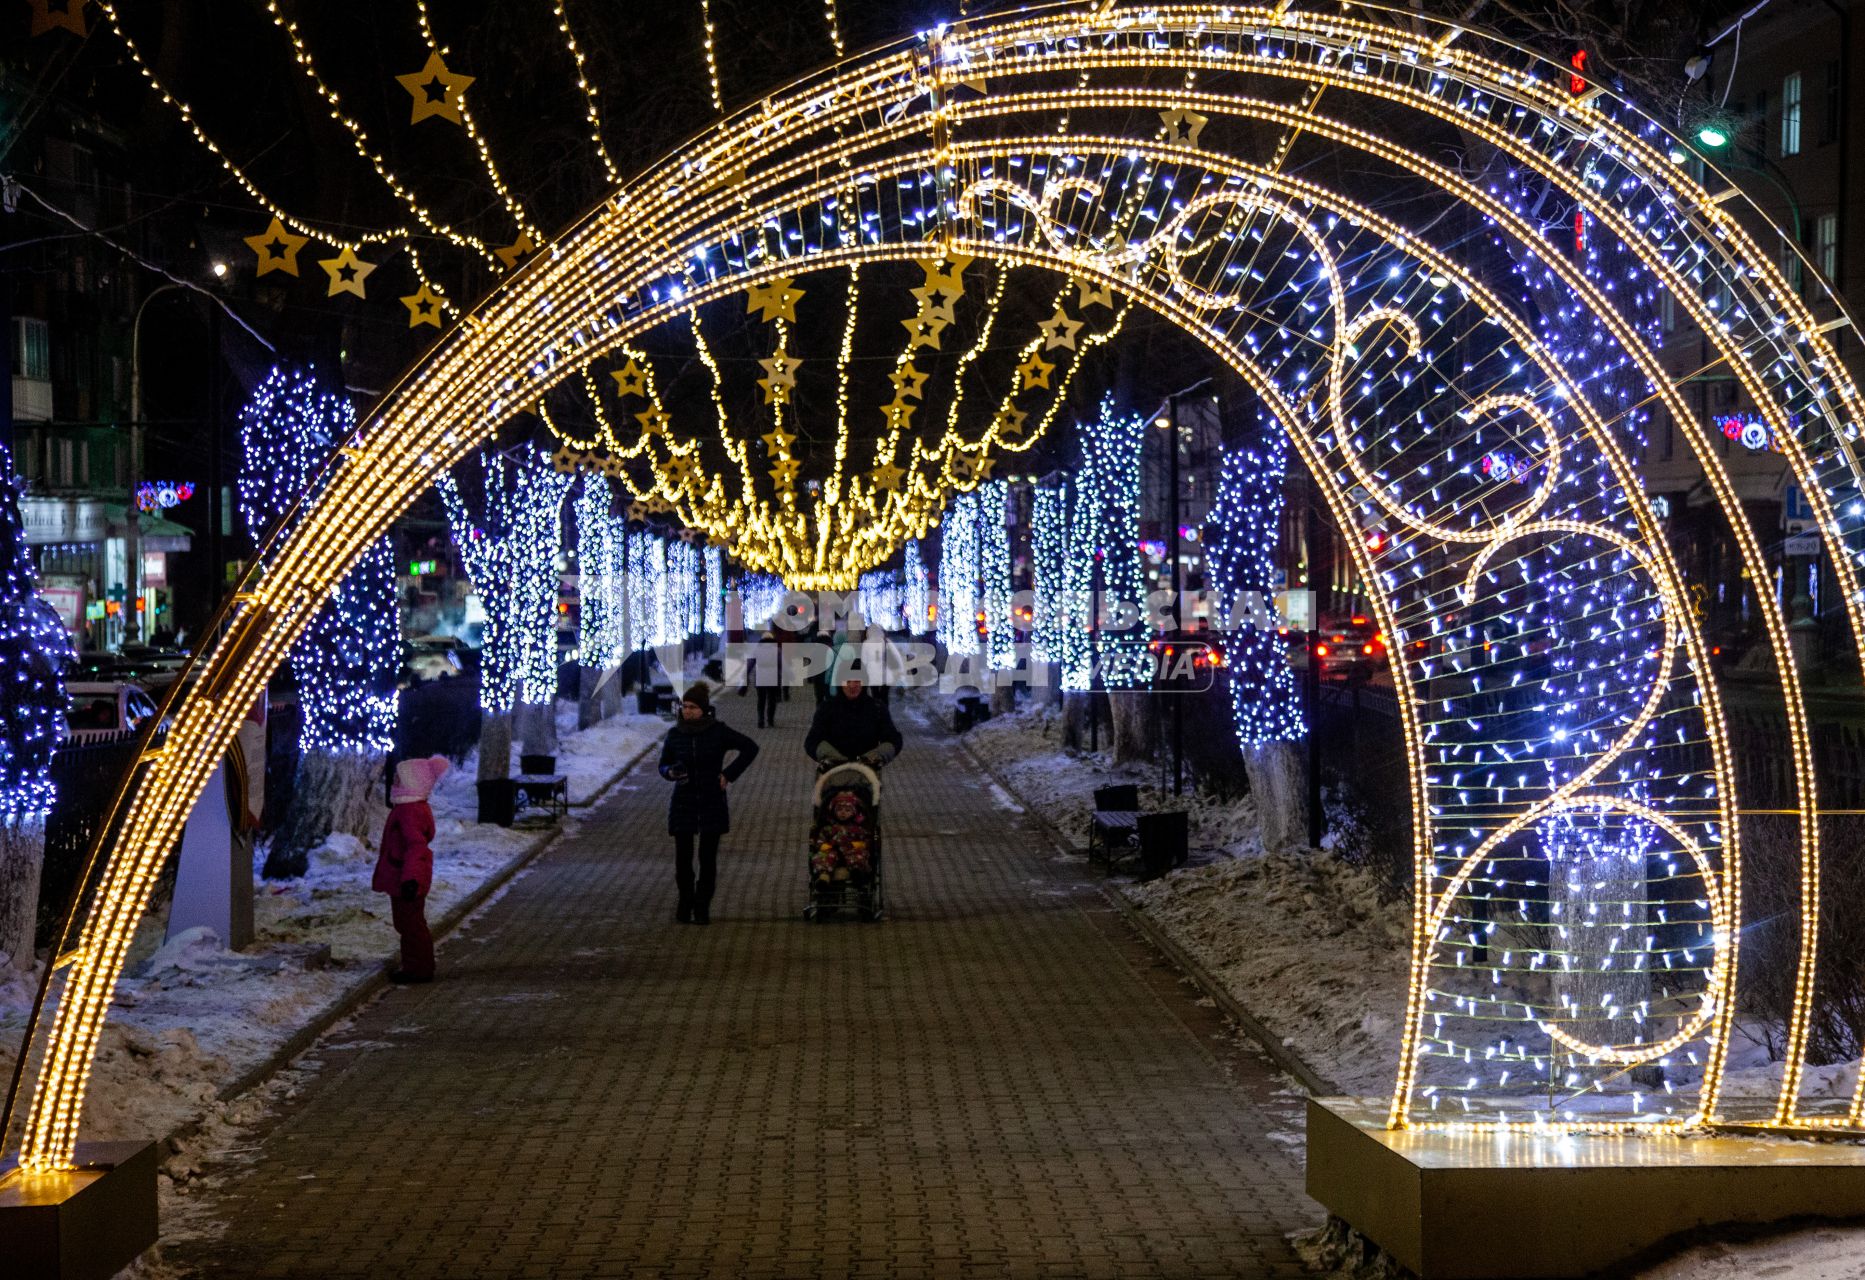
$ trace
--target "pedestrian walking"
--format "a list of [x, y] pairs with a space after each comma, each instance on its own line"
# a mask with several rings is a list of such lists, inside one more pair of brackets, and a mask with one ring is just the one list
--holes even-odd
[[[662, 777], [676, 784], [670, 801], [669, 830], [675, 839], [676, 922], [709, 925], [709, 910], [716, 883], [716, 863], [720, 837], [729, 831], [728, 787], [739, 778], [759, 754], [756, 741], [719, 722], [712, 709], [709, 686], [697, 682], [684, 692], [678, 720], [665, 739], [659, 767]], [[695, 852], [698, 858], [697, 877], [694, 865]]]
[[803, 744], [806, 753], [820, 764], [829, 765], [855, 760], [875, 766], [888, 764], [902, 749], [904, 739], [892, 719], [890, 709], [866, 691], [858, 676], [843, 680], [840, 692], [819, 706]]
[[432, 882], [435, 821], [428, 801], [435, 785], [450, 767], [444, 756], [399, 761], [390, 794], [391, 808], [380, 844], [380, 851], [371, 887], [390, 896], [392, 920], [401, 942], [400, 965], [388, 976], [395, 983], [423, 983], [433, 981], [435, 964], [432, 935], [425, 917], [425, 903]]
[[[782, 647], [786, 639], [783, 629], [773, 620], [760, 646], [768, 656], [752, 660], [751, 666], [757, 701], [758, 727], [775, 727], [775, 720], [782, 693], [783, 668]], [[776, 669], [772, 673], [759, 670], [759, 663], [768, 663]]]

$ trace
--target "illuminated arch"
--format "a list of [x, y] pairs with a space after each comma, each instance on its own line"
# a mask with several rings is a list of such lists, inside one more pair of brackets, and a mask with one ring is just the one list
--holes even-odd
[[[1414, 805], [1416, 942], [1390, 1122], [1521, 1124], [1536, 1111], [1500, 1068], [1479, 1088], [1457, 1088], [1445, 1068], [1520, 1061], [1581, 1079], [1588, 1105], [1531, 1122], [1677, 1127], [1716, 1117], [1741, 908], [1737, 813], [1725, 720], [1676, 566], [1641, 487], [1628, 433], [1479, 273], [1351, 197], [1279, 172], [1290, 130], [1313, 134], [1430, 185], [1521, 249], [1541, 241], [1507, 199], [1352, 120], [1354, 104], [1376, 103], [1391, 119], [1463, 131], [1560, 191], [1640, 262], [1698, 325], [1767, 421], [1814, 510], [1858, 635], [1865, 487], [1856, 445], [1861, 402], [1822, 327], [1731, 213], [1734, 191], [1707, 192], [1668, 159], [1660, 132], [1597, 89], [1575, 98], [1559, 70], [1490, 39], [1405, 14], [1406, 28], [1294, 10], [1285, 3], [1261, 8], [1072, 4], [981, 20], [842, 63], [722, 123], [624, 187], [441, 337], [343, 450], [322, 497], [239, 596], [164, 746], [143, 756], [125, 797], [49, 1035], [20, 1155], [29, 1168], [69, 1163], [102, 1018], [159, 866], [246, 708], [347, 567], [436, 476], [553, 386], [691, 307], [795, 270], [925, 255], [929, 244], [1066, 273], [1114, 290], [1173, 320], [1228, 362], [1290, 436], [1343, 527], [1380, 528], [1382, 549], [1351, 548], [1394, 652]], [[1507, 886], [1494, 864], [1582, 832], [1629, 841], [1700, 891], [1701, 910], [1639, 954], [1689, 955], [1700, 978], [1631, 1043], [1597, 1043], [1551, 1016], [1468, 988], [1490, 963], [1495, 907], [1472, 908], [1471, 885]], [[1455, 669], [1482, 624], [1526, 625], [1531, 602], [1576, 597], [1612, 620], [1632, 656], [1599, 674], [1592, 723], [1530, 742], [1482, 740], [1480, 721], [1527, 722], [1540, 713]], [[1763, 601], [1791, 733], [1802, 856], [1801, 956], [1776, 1125], [1858, 1124], [1801, 1114], [1798, 1083], [1814, 996], [1818, 906], [1817, 787], [1783, 618]], [[1553, 253], [1542, 262], [1617, 343], [1695, 449], [1751, 575], [1763, 581], [1765, 563], [1718, 459], [1646, 340], [1599, 284]], [[1684, 1049], [1703, 1051], [1687, 1100], [1643, 1108], [1627, 1072]], [[1540, 753], [1538, 779], [1464, 778], [1456, 752]], [[1591, 642], [1549, 606], [1542, 653], [1523, 643], [1520, 670], [1554, 666]], [[1109, 236], [1108, 196], [1147, 201], [1148, 234]], [[1417, 432], [1369, 426], [1392, 404], [1416, 413]], [[1509, 1020], [1548, 1042], [1532, 1053], [1495, 1030]], [[1526, 903], [1510, 927], [1524, 937], [1565, 927], [1531, 918]], [[1473, 364], [1454, 353], [1482, 333]]]

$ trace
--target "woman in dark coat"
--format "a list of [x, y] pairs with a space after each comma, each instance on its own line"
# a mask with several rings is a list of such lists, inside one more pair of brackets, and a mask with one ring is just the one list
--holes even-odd
[[[759, 751], [756, 741], [718, 722], [711, 708], [709, 686], [697, 682], [684, 693], [678, 722], [666, 737], [659, 765], [661, 775], [675, 784], [670, 806], [669, 829], [675, 839], [676, 855], [675, 878], [679, 894], [676, 921], [706, 925], [716, 879], [716, 860], [720, 837], [729, 830], [728, 787], [749, 767]], [[696, 844], [699, 863], [697, 880], [693, 866]], [[724, 763], [728, 753], [735, 753], [730, 765]]]

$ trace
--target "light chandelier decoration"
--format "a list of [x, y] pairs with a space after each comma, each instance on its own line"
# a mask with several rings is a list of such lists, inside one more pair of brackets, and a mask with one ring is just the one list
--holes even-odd
[[[1341, 527], [1379, 627], [1388, 634], [1414, 806], [1413, 941], [1389, 1118], [1393, 1127], [1680, 1130], [1722, 1118], [1742, 901], [1737, 757], [1703, 638], [1617, 408], [1590, 399], [1591, 339], [1556, 343], [1487, 246], [1440, 243], [1441, 209], [1532, 256], [1626, 357], [1635, 397], [1666, 413], [1696, 459], [1749, 579], [1770, 573], [1714, 440], [1632, 314], [1647, 275], [1755, 406], [1809, 504], [1856, 641], [1865, 601], [1865, 461], [1856, 445], [1865, 406], [1835, 347], [1851, 321], [1818, 317], [1747, 224], [1753, 212], [1713, 169], [1702, 182], [1670, 159], [1671, 140], [1600, 86], [1472, 29], [1357, 4], [1350, 12], [1093, 3], [998, 14], [846, 61], [721, 123], [617, 191], [446, 333], [343, 450], [315, 504], [236, 597], [160, 751], [144, 758], [114, 813], [83, 919], [53, 953], [63, 984], [48, 1036], [35, 1020], [19, 1061], [38, 1064], [20, 1155], [27, 1170], [69, 1169], [103, 1021], [159, 866], [254, 698], [337, 579], [438, 474], [568, 382], [624, 365], [645, 335], [715, 301], [831, 270], [962, 255], [1051, 270], [1166, 316], [1227, 363], [1289, 440]], [[1801, 908], [1775, 924], [1800, 938], [1781, 1074], [1763, 1123], [1786, 1129], [1859, 1129], [1865, 1091], [1826, 1113], [1802, 1095], [1810, 1023], [1824, 1012], [1817, 948], [1823, 912], [1817, 786], [1799, 680], [1779, 603], [1764, 593], [1756, 609], [1779, 674], [1800, 851]], [[1637, 289], [1597, 278], [1504, 191], [1442, 161], [1446, 125], [1479, 142], [1641, 272]], [[1574, 909], [1543, 877], [1586, 859], [1642, 868]], [[1323, 148], [1352, 166], [1351, 191], [1329, 183]], [[854, 457], [842, 475], [847, 493], [870, 465]], [[1550, 973], [1597, 974], [1592, 993]]]
[[[893, 349], [889, 400], [872, 410], [854, 407], [850, 381], [863, 317], [885, 312], [891, 291], [864, 285], [858, 265], [849, 267], [843, 287], [782, 276], [747, 292], [744, 310], [768, 327], [758, 414], [749, 418], [730, 389], [707, 318], [697, 307], [662, 332], [670, 339], [686, 338], [706, 372], [711, 410], [690, 421], [673, 411], [662, 391], [671, 358], [650, 358], [641, 345], [623, 346], [620, 363], [601, 376], [591, 367], [537, 406], [539, 415], [560, 443], [553, 460], [561, 470], [644, 476], [640, 498], [629, 513], [642, 519], [665, 515], [699, 531], [748, 569], [780, 575], [794, 590], [854, 589], [863, 570], [885, 562], [931, 526], [951, 494], [988, 481], [996, 465], [1029, 450], [1054, 423], [1086, 352], [1114, 338], [1128, 313], [1108, 292], [1070, 281], [1053, 291], [1049, 317], [1016, 350], [1007, 390], [988, 398], [976, 389], [979, 358], [1003, 344], [1004, 302], [1044, 283], [1036, 273], [1023, 273], [1012, 295], [1012, 274], [954, 253], [919, 259], [914, 312], [898, 321], [908, 336]], [[845, 309], [834, 371], [833, 421], [824, 403], [814, 419], [803, 409], [798, 380], [806, 361], [796, 346], [800, 305], [816, 295]], [[825, 439], [820, 473], [808, 475], [797, 445], [806, 434]], [[941, 359], [948, 331], [971, 339], [953, 359]], [[968, 290], [967, 272], [992, 281], [983, 289]], [[575, 418], [591, 424], [582, 432], [568, 425]], [[927, 421], [943, 409], [943, 424]]]

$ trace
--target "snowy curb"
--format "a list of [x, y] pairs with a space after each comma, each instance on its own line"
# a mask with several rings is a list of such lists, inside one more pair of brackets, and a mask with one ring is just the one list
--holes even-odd
[[[326, 1005], [267, 1057], [253, 1065], [215, 1093], [216, 1101], [226, 1104], [259, 1086], [308, 1049], [332, 1027], [389, 986], [387, 971], [378, 967]], [[522, 850], [449, 909], [430, 927], [437, 944], [511, 881], [521, 871], [559, 840], [565, 831], [560, 823]], [[660, 744], [652, 739], [620, 766], [578, 809], [594, 808]], [[160, 1147], [165, 1153], [200, 1129], [207, 1117], [197, 1115], [165, 1136]]]
[[[1098, 890], [1137, 932], [1184, 974], [1258, 1045], [1279, 1069], [1295, 1079], [1313, 1096], [1338, 1096], [1342, 1091], [1323, 1077], [1224, 988], [1222, 984], [1171, 938], [1167, 932], [1126, 897], [1117, 884], [1103, 883]], [[1071, 854], [1079, 852], [1071, 841], [1036, 807], [1023, 798], [1010, 782], [973, 750], [963, 734], [950, 734], [969, 760], [1000, 787], [1023, 803], [1025, 812], [1037, 822], [1059, 850]]]

